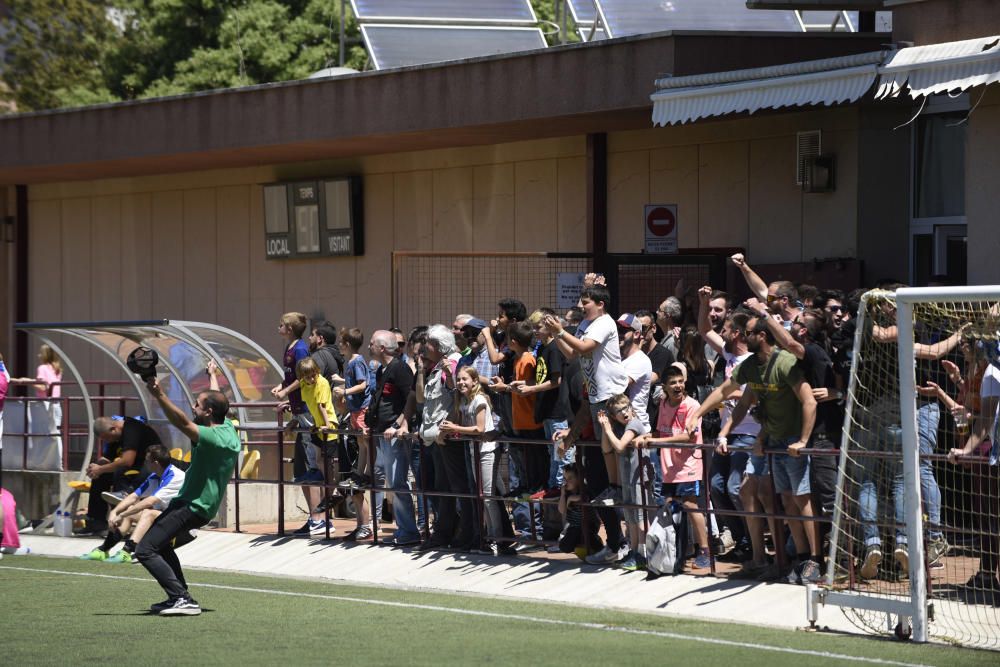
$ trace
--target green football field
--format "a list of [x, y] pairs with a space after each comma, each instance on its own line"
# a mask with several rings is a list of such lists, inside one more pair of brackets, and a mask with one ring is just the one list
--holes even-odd
[[491, 598], [430, 593], [193, 569], [186, 571], [192, 593], [205, 611], [198, 617], [160, 617], [147, 614], [148, 605], [163, 600], [163, 592], [141, 567], [32, 556], [0, 560], [0, 655], [6, 665], [125, 664], [317, 664], [438, 665], [443, 664], [662, 665], [823, 665], [864, 664], [968, 666], [1000, 664], [998, 653], [824, 633], [809, 633]]

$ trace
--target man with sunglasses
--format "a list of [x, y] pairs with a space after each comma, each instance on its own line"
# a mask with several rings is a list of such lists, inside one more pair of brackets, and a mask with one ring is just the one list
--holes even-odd
[[737, 253], [729, 258], [739, 268], [751, 291], [757, 299], [766, 302], [768, 311], [780, 319], [785, 329], [790, 329], [792, 320], [801, 313], [802, 309], [798, 294], [794, 284], [789, 281], [775, 281], [769, 284], [765, 284], [762, 278], [749, 266], [743, 254]]

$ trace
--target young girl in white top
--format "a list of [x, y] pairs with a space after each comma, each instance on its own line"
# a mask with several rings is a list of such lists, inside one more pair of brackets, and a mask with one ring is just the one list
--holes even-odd
[[[478, 372], [472, 366], [465, 366], [459, 369], [455, 382], [460, 398], [456, 405], [457, 421], [445, 420], [440, 425], [440, 431], [444, 434], [454, 434], [458, 436], [479, 436], [495, 431], [493, 412], [489, 399], [483, 390]], [[502, 554], [513, 554], [513, 531], [504, 503], [497, 500], [485, 500], [486, 527], [489, 538], [497, 542], [497, 551]], [[499, 474], [499, 466], [495, 466], [495, 453], [496, 445], [494, 441], [484, 441], [477, 444], [480, 462], [478, 480], [473, 479], [473, 487], [476, 481], [482, 484], [483, 497], [489, 498], [495, 495]]]

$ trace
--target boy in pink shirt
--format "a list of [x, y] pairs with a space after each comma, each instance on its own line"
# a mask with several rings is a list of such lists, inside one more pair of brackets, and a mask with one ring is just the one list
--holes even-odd
[[[705, 515], [700, 512], [701, 483], [703, 478], [703, 450], [687, 448], [664, 448], [659, 451], [663, 473], [663, 496], [668, 500], [677, 500], [690, 510], [695, 510], [688, 513], [699, 546], [694, 563], [695, 568], [709, 568], [710, 562]], [[687, 416], [700, 408], [699, 403], [685, 392], [686, 375], [683, 368], [676, 364], [666, 368], [663, 380], [665, 399], [660, 404], [656, 426], [659, 437], [650, 438], [645, 442], [653, 444], [702, 444], [699, 419], [697, 429], [690, 435], [686, 429]]]

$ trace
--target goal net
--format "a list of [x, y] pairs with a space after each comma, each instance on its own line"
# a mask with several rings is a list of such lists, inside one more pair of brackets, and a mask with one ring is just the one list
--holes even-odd
[[825, 590], [811, 591], [821, 603], [838, 605], [859, 628], [876, 633], [895, 633], [922, 641], [932, 638], [985, 648], [1000, 648], [1000, 586], [996, 577], [1000, 558], [1000, 468], [997, 464], [997, 406], [1000, 401], [1000, 352], [997, 347], [1000, 322], [1000, 286], [872, 291], [862, 297], [856, 325], [847, 409], [839, 466], [838, 501], [834, 517]]

